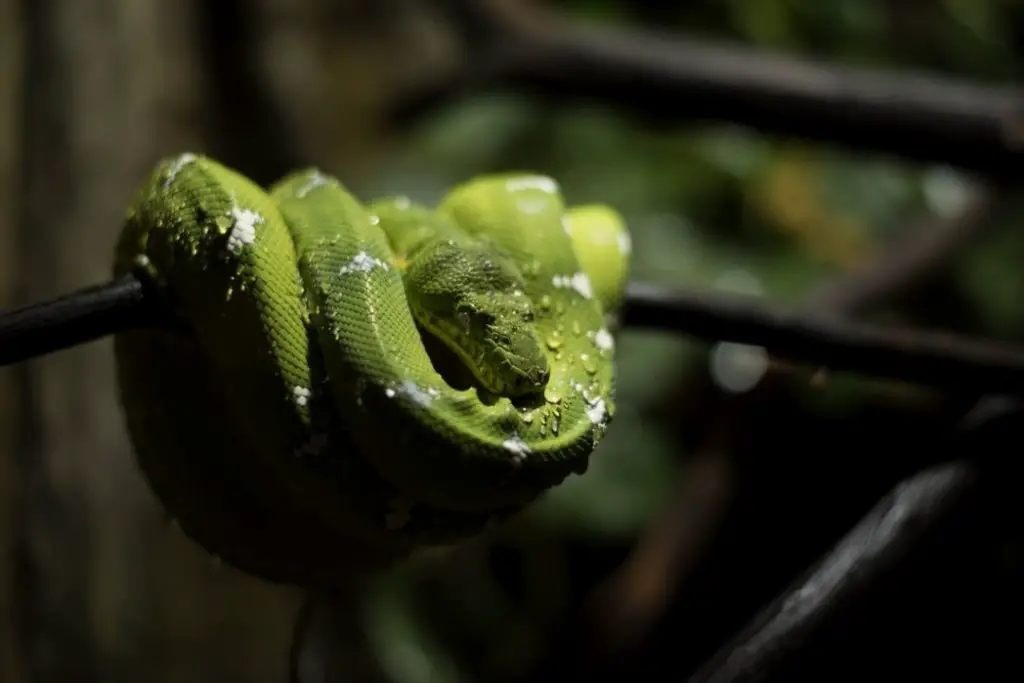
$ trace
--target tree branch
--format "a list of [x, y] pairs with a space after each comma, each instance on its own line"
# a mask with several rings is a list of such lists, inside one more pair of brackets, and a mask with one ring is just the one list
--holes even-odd
[[842, 616], [842, 612], [875, 587], [880, 578], [906, 560], [906, 556], [927, 537], [939, 533], [945, 524], [956, 518], [963, 500], [977, 482], [974, 468], [962, 461], [932, 469], [900, 483], [797, 584], [774, 600], [731, 642], [691, 679], [690, 683], [750, 683], [772, 679], [772, 673], [797, 652], [814, 633]]
[[491, 12], [490, 25], [497, 38], [473, 49], [462, 68], [431, 81], [420, 79], [398, 98], [392, 110], [392, 122], [406, 126], [434, 108], [471, 93], [505, 87], [557, 102], [590, 101], [621, 109], [651, 122], [675, 124], [685, 120], [713, 120], [737, 123], [768, 133], [798, 137], [891, 154], [922, 162], [949, 164], [996, 177], [1018, 177], [1024, 157], [1024, 90], [1017, 87], [988, 87], [916, 73], [896, 74], [811, 61], [747, 48], [643, 31], [578, 26], [538, 10], [513, 9], [492, 0], [474, 13]]
[[836, 625], [848, 610], [864, 600], [929, 543], [943, 536], [977, 497], [980, 481], [981, 459], [992, 456], [991, 450], [1005, 449], [1006, 430], [1018, 429], [1021, 415], [1019, 404], [991, 397], [980, 402], [963, 420], [958, 434], [945, 453], [950, 461], [912, 476], [892, 489], [840, 542], [793, 585], [764, 608], [731, 642], [722, 648], [688, 682], [693, 683], [755, 683], [776, 678], [799, 654], [801, 648], [816, 634]]
[[[651, 328], [677, 332], [710, 340], [725, 340], [768, 347], [771, 353], [793, 360], [829, 368], [959, 390], [1024, 394], [1024, 352], [977, 340], [915, 330], [856, 323], [832, 316], [823, 316], [777, 306], [752, 297], [696, 292], [641, 283], [629, 284], [624, 321], [627, 326]], [[50, 302], [34, 305], [0, 316], [0, 365], [10, 364], [79, 344], [131, 327], [158, 323], [164, 318], [155, 297], [147, 297], [141, 284], [129, 276], [108, 284], [87, 289]]]
[[129, 276], [109, 283], [81, 290], [48, 302], [32, 305], [7, 313], [0, 312], [0, 366], [16, 363], [92, 341], [125, 329], [159, 323], [162, 316], [154, 297], [147, 297], [143, 287], [137, 279]]
[[763, 346], [773, 355], [801, 363], [958, 390], [1021, 393], [1024, 389], [1024, 356], [993, 344], [945, 335], [856, 322], [836, 316], [815, 314], [768, 304], [758, 298], [663, 288], [641, 283], [629, 285], [625, 325], [674, 331], [709, 340], [721, 340]]

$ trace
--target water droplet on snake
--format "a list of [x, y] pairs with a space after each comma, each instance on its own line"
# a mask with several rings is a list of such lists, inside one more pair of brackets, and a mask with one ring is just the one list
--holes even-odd
[[588, 354], [585, 353], [580, 355], [580, 359], [583, 366], [586, 371], [590, 374], [596, 374], [598, 367], [596, 361]]
[[572, 326], [572, 331], [575, 336], [580, 336], [582, 332], [582, 329], [578, 321], [573, 321]]
[[550, 350], [555, 351], [562, 347], [563, 342], [562, 337], [559, 331], [555, 330], [548, 335], [545, 340], [547, 345]]
[[562, 400], [562, 396], [558, 389], [549, 384], [544, 391], [544, 397], [546, 401], [553, 404], [559, 404]]
[[551, 308], [552, 304], [552, 300], [550, 296], [545, 294], [541, 298], [539, 302], [539, 306], [540, 310], [544, 312], [548, 312]]

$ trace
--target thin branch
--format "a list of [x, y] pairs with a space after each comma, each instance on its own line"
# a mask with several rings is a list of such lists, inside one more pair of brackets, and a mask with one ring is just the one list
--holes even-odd
[[[673, 331], [709, 340], [722, 340], [765, 346], [773, 354], [796, 361], [829, 368], [959, 390], [1024, 394], [1024, 352], [972, 339], [899, 328], [869, 325], [777, 306], [752, 297], [694, 292], [641, 283], [630, 283], [624, 321], [627, 326]], [[0, 365], [10, 364], [87, 342], [129, 327], [159, 323], [160, 307], [151, 297], [147, 298], [143, 286], [130, 277], [0, 316]]]
[[32, 305], [7, 313], [0, 312], [0, 366], [16, 363], [92, 341], [128, 328], [144, 326], [160, 322], [160, 308], [151, 297], [146, 297], [144, 288], [137, 279], [129, 276], [112, 282], [78, 291], [48, 302]]
[[796, 362], [958, 390], [1018, 393], [1024, 392], [1024, 355], [998, 345], [947, 335], [869, 324], [782, 307], [751, 297], [672, 289], [641, 283], [631, 283], [628, 290], [628, 305], [624, 319], [626, 326], [654, 328], [675, 331], [709, 340], [721, 340], [763, 346], [773, 355]]
[[[941, 537], [975, 499], [979, 488], [981, 467], [973, 451], [991, 449], [991, 444], [1007, 439], [1006, 434], [997, 434], [1007, 423], [1020, 422], [1020, 406], [997, 398], [983, 399], [964, 419], [959, 436], [951, 442], [947, 455], [969, 456], [972, 460], [953, 460], [920, 473], [898, 484], [827, 554], [798, 581], [765, 607], [731, 642], [719, 650], [691, 679], [689, 683], [757, 683], [774, 678], [788, 666], [813, 636], [838, 623], [847, 611], [865, 599], [902, 565], [933, 540]], [[991, 443], [978, 445], [987, 438]]]
[[895, 74], [810, 61], [743, 47], [642, 31], [579, 26], [539, 10], [513, 9], [492, 1], [480, 4], [492, 13], [491, 30], [504, 37], [471, 51], [462, 68], [433, 80], [420, 78], [399, 97], [392, 110], [392, 121], [404, 126], [437, 107], [477, 91], [508, 88], [557, 102], [590, 101], [617, 108], [646, 119], [675, 125], [684, 120], [713, 120], [737, 123], [768, 133], [799, 137], [900, 156], [917, 161], [948, 164], [998, 177], [1018, 177], [1024, 157], [1024, 90], [1017, 87], [983, 86], [916, 73]]

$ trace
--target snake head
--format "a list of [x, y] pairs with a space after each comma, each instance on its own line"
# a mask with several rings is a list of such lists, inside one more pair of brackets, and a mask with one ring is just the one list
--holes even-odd
[[548, 360], [532, 324], [534, 317], [532, 305], [521, 293], [496, 292], [470, 298], [459, 307], [460, 319], [468, 322], [470, 344], [478, 349], [479, 361], [471, 369], [484, 387], [492, 393], [512, 397], [519, 397], [542, 391], [550, 375]]
[[533, 301], [525, 295], [522, 277], [511, 264], [486, 248], [474, 249], [442, 242], [413, 256], [404, 277], [408, 301], [417, 322], [458, 356], [483, 389], [495, 395], [516, 398], [542, 391], [550, 375], [548, 359], [534, 326], [535, 311]]

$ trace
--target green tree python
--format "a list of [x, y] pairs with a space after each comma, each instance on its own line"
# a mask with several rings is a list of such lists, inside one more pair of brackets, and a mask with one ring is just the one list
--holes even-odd
[[423, 548], [457, 543], [514, 514], [574, 472], [581, 475], [614, 414], [614, 329], [627, 275], [630, 238], [621, 215], [606, 205], [566, 206], [558, 184], [547, 176], [525, 173], [483, 175], [455, 187], [432, 209], [398, 196], [362, 203], [335, 178], [313, 167], [292, 173], [268, 189], [204, 155], [186, 154], [160, 162], [130, 206], [115, 254], [114, 275], [135, 274], [167, 311], [168, 325], [118, 333], [115, 350], [124, 413], [138, 463], [155, 493], [187, 536], [230, 565], [271, 580], [308, 584], [388, 565]]

